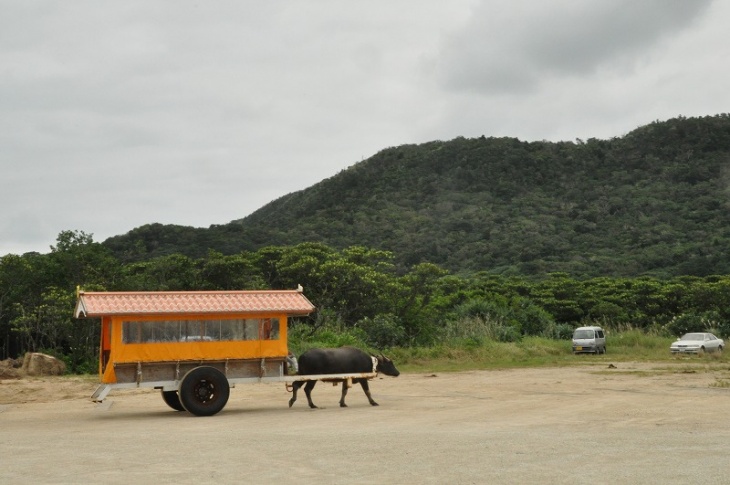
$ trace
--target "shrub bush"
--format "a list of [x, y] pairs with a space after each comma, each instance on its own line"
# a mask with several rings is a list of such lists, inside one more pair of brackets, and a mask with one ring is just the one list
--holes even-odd
[[391, 347], [405, 345], [406, 341], [406, 336], [404, 328], [398, 318], [393, 315], [389, 314], [387, 315], [378, 315], [371, 319], [366, 317], [358, 322], [355, 327], [363, 332], [367, 343], [378, 349], [388, 348]]

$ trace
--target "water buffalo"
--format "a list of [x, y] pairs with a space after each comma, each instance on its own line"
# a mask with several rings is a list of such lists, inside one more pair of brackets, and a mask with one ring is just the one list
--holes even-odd
[[[382, 355], [372, 356], [358, 349], [350, 347], [334, 348], [312, 349], [303, 353], [299, 358], [298, 363], [299, 367], [298, 375], [307, 375], [339, 374], [379, 372], [391, 376], [398, 376], [399, 372], [391, 360]], [[297, 391], [303, 385], [310, 408], [317, 408], [311, 398], [311, 392], [317, 381], [312, 380], [308, 381], [295, 381], [292, 386], [293, 390], [293, 395], [289, 402], [289, 408], [293, 405], [297, 398]], [[360, 379], [355, 378], [351, 382], [360, 384], [371, 405], [375, 406], [379, 405], [373, 399], [369, 389], [368, 380], [364, 378]], [[346, 407], [345, 399], [348, 389], [347, 385], [342, 379], [342, 392], [340, 402], [340, 407]]]

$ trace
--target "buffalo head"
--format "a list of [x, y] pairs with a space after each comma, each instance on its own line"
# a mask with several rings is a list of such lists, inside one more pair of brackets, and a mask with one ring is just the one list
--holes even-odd
[[389, 376], [397, 377], [400, 373], [394, 364], [392, 360], [386, 357], [382, 353], [376, 357], [378, 361], [377, 371]]

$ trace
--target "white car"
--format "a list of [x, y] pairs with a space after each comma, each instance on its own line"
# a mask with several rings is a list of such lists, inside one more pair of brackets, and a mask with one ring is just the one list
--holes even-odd
[[594, 353], [597, 355], [602, 353], [606, 354], [606, 339], [604, 330], [600, 327], [596, 326], [587, 326], [575, 329], [572, 339], [572, 349], [574, 354], [581, 353]]
[[684, 353], [692, 353], [701, 354], [705, 352], [722, 352], [724, 345], [724, 341], [711, 333], [701, 333], [693, 332], [684, 335], [676, 341], [671, 344], [670, 348], [671, 354]]

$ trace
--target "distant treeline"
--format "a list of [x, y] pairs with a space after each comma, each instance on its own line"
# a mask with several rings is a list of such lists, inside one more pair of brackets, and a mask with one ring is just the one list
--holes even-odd
[[356, 332], [373, 348], [427, 346], [446, 341], [478, 343], [483, 340], [517, 341], [527, 334], [566, 339], [575, 326], [593, 322], [612, 329], [635, 328], [668, 335], [708, 328], [727, 336], [730, 332], [730, 276], [632, 277], [602, 277], [580, 278], [563, 273], [550, 273], [539, 276], [510, 276], [481, 272], [456, 276], [435, 264], [425, 262], [403, 269], [391, 252], [359, 246], [336, 249], [321, 243], [304, 243], [292, 246], [268, 246], [227, 256], [213, 250], [198, 259], [175, 253], [137, 262], [122, 262], [108, 247], [94, 241], [90, 235], [77, 231], [64, 231], [48, 254], [7, 255], [0, 258], [0, 358], [17, 357], [28, 351], [45, 351], [63, 357], [73, 371], [94, 371], [98, 339], [98, 322], [72, 318], [77, 287], [90, 291], [293, 289], [302, 284], [305, 294], [318, 308], [312, 316], [294, 322], [298, 335], [326, 328]]
[[458, 275], [483, 271], [505, 275], [539, 276], [558, 271], [581, 277], [622, 277], [730, 274], [730, 114], [696, 118], [677, 118], [642, 126], [621, 137], [557, 142], [528, 142], [506, 137], [461, 138], [388, 148], [324, 181], [271, 202], [244, 219], [206, 229], [157, 224], [146, 225], [102, 242], [123, 262], [130, 263], [176, 254], [205, 259], [210, 248], [227, 255], [302, 242], [319, 242], [340, 250], [356, 245], [393, 252], [393, 263], [403, 272], [420, 263], [433, 263]]

